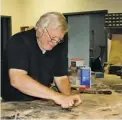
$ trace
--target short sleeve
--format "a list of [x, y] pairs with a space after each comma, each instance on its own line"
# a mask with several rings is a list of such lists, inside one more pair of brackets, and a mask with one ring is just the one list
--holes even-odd
[[16, 35], [12, 37], [9, 41], [7, 47], [7, 52], [8, 66], [9, 70], [11, 68], [21, 69], [27, 71], [28, 71], [28, 53], [26, 45], [25, 45], [23, 40], [18, 34], [18, 36]]

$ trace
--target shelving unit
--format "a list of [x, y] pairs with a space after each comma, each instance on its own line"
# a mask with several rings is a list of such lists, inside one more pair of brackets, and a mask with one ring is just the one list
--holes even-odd
[[120, 28], [118, 27], [122, 27], [122, 13], [108, 13], [110, 14], [106, 14], [105, 17], [105, 27], [107, 27], [111, 28], [112, 26], [112, 28], [116, 27]]

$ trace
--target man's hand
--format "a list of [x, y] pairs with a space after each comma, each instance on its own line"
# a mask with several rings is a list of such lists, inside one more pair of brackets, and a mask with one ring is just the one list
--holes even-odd
[[81, 95], [72, 95], [68, 96], [63, 95], [59, 96], [58, 95], [55, 99], [54, 97], [54, 102], [57, 104], [61, 105], [62, 108], [69, 108], [73, 106], [77, 106], [82, 103], [80, 96]]

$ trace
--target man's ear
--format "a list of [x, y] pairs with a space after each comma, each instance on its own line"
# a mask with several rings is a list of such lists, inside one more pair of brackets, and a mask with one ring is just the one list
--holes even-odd
[[43, 33], [45, 29], [46, 28], [42, 29], [44, 28], [38, 28], [38, 27], [35, 29], [41, 33]]
[[36, 31], [37, 29], [36, 25], [35, 27], [34, 27]]
[[45, 31], [41, 28], [35, 27], [36, 31], [36, 36], [42, 37], [44, 32]]

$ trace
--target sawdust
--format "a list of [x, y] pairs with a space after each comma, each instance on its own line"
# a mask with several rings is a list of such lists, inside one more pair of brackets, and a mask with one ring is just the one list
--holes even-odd
[[122, 114], [121, 116], [122, 110], [122, 94], [116, 93], [114, 91], [112, 95], [89, 94], [81, 94], [82, 104], [76, 107], [73, 107], [71, 111], [66, 110], [61, 108], [61, 107], [56, 105], [54, 102], [50, 101], [40, 101], [22, 102], [2, 103], [2, 118], [12, 117], [16, 114], [19, 113], [19, 118], [28, 119], [42, 118], [43, 119], [81, 119], [90, 119], [95, 118], [93, 119], [102, 118], [122, 118]]
[[[5, 102], [1, 104], [2, 112], [1, 118], [7, 119], [8, 118], [14, 119], [17, 114], [19, 114], [19, 119], [122, 119], [122, 94], [115, 92], [113, 88], [111, 95], [97, 94], [80, 94], [82, 100], [82, 104], [76, 107], [73, 107], [71, 110], [63, 109], [52, 101], [40, 101], [42, 100], [35, 101], [17, 102]], [[122, 80], [117, 78], [117, 76], [108, 76], [106, 74], [104, 79], [94, 79], [94, 82], [97, 83], [98, 86], [100, 86], [100, 84], [105, 84], [108, 86], [112, 84], [117, 84], [122, 83]], [[116, 77], [117, 79], [117, 80], [115, 79]], [[109, 90], [111, 88], [110, 86]]]

